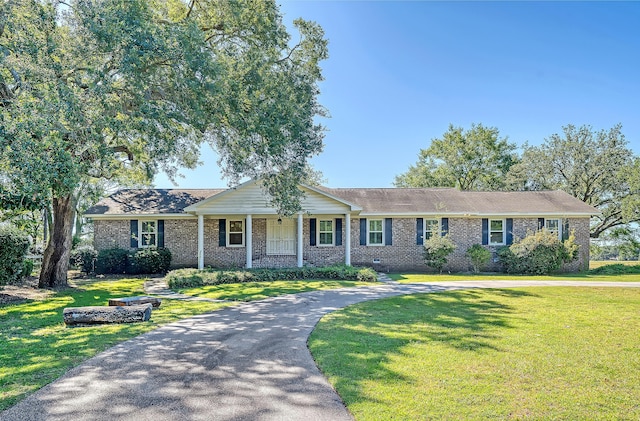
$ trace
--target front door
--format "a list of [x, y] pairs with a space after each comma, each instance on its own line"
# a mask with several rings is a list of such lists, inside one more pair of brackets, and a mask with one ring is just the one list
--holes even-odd
[[296, 231], [295, 220], [286, 218], [277, 220], [271, 219], [267, 219], [267, 255], [295, 255], [296, 235]]

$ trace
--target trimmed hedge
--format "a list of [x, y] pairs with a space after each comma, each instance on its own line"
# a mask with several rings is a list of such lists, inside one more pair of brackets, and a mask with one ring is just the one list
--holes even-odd
[[166, 273], [169, 269], [172, 257], [171, 252], [165, 248], [147, 248], [145, 249], [139, 249], [134, 252], [130, 252], [127, 257], [127, 273], [132, 274], [145, 274]]
[[78, 268], [83, 272], [88, 274], [94, 272], [98, 253], [93, 247], [89, 246], [82, 246], [72, 250], [70, 256], [70, 262], [71, 266]]
[[122, 274], [126, 272], [128, 251], [120, 248], [111, 248], [109, 249], [104, 249], [99, 251], [98, 254], [95, 267], [95, 272], [98, 274]]
[[321, 279], [354, 280], [366, 282], [377, 282], [377, 274], [372, 268], [358, 268], [350, 266], [336, 265], [337, 266], [274, 269], [256, 269], [226, 270], [206, 269], [202, 270], [194, 269], [180, 269], [169, 272], [166, 277], [169, 287], [174, 289], [233, 283], [256, 282], [265, 282], [281, 280]]
[[170, 250], [163, 248], [157, 248], [139, 249], [134, 251], [130, 251], [119, 248], [102, 249], [97, 255], [95, 266], [95, 272], [98, 274], [146, 274], [163, 273], [167, 272], [170, 266], [172, 257]]
[[0, 285], [4, 285], [14, 283], [18, 281], [24, 276], [27, 271], [30, 272], [26, 258], [30, 243], [27, 235], [15, 228], [10, 226], [0, 226]]

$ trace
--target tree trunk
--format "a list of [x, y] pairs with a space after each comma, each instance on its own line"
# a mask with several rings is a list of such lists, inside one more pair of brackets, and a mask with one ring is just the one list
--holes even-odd
[[72, 194], [58, 198], [54, 198], [52, 202], [52, 216], [53, 222], [50, 228], [50, 238], [44, 253], [42, 267], [39, 280], [39, 287], [43, 288], [60, 287], [67, 286], [67, 272], [69, 264], [69, 260], [72, 244], [72, 234], [75, 211], [75, 205]]

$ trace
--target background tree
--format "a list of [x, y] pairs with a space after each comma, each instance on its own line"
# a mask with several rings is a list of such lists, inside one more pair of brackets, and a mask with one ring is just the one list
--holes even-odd
[[116, 179], [124, 175], [149, 180], [161, 169], [173, 177], [178, 167], [195, 167], [201, 145], [205, 140], [218, 151], [223, 172], [233, 184], [244, 177], [261, 178], [279, 213], [290, 214], [299, 209], [301, 193], [296, 182], [304, 176], [308, 158], [322, 151], [323, 128], [314, 122], [314, 118], [325, 113], [317, 101], [318, 83], [322, 78], [318, 62], [327, 57], [326, 41], [319, 25], [301, 20], [294, 21], [301, 38], [292, 46], [274, 1], [212, 0], [67, 0], [4, 0], [0, 9], [0, 183], [5, 192], [40, 203], [49, 203], [53, 218], [51, 239], [45, 251], [39, 284], [44, 287], [65, 285], [77, 197], [73, 196], [83, 179]]
[[433, 139], [429, 148], [420, 150], [418, 162], [409, 168], [406, 173], [396, 176], [394, 184], [399, 187], [456, 187], [462, 190], [502, 190], [505, 185], [505, 177], [512, 165], [517, 161], [516, 146], [508, 142], [506, 138], [500, 138], [498, 129], [493, 127], [485, 127], [481, 124], [473, 124], [467, 132], [463, 128], [450, 125], [448, 130], [441, 139]]
[[640, 221], [640, 162], [627, 147], [627, 143], [619, 125], [607, 130], [594, 131], [590, 126], [582, 126], [578, 128], [572, 125], [563, 127], [563, 134], [554, 134], [548, 138], [539, 146], [525, 146], [521, 161], [512, 168], [508, 178], [510, 185], [515, 189], [530, 190], [562, 190], [566, 192], [601, 211], [602, 215], [596, 216], [596, 222], [592, 225], [591, 236], [596, 238], [606, 230], [632, 222]]

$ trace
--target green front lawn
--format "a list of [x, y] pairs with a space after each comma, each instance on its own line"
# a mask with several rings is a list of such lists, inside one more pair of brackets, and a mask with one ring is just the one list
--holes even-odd
[[388, 275], [390, 279], [404, 283], [419, 283], [438, 282], [461, 281], [484, 281], [507, 280], [525, 280], [556, 281], [560, 280], [573, 281], [627, 282], [640, 282], [640, 274], [597, 275], [599, 274], [579, 273], [565, 273], [550, 275], [539, 276], [533, 275], [520, 275], [499, 273], [485, 274], [423, 274], [402, 274], [392, 273]]
[[72, 288], [59, 292], [51, 298], [41, 301], [34, 301], [0, 307], [0, 410], [5, 409], [25, 396], [59, 377], [72, 367], [102, 351], [118, 343], [154, 329], [161, 325], [187, 317], [218, 309], [229, 304], [205, 302], [192, 302], [164, 299], [160, 308], [153, 310], [151, 320], [145, 323], [102, 325], [91, 327], [71, 328], [65, 327], [62, 318], [62, 310], [67, 307], [106, 305], [109, 299], [126, 296], [143, 295], [143, 280], [135, 279], [123, 279], [115, 281], [86, 282], [76, 288]]
[[404, 296], [358, 304], [325, 316], [309, 338], [309, 346], [321, 370], [325, 373], [357, 420], [402, 419], [410, 420], [421, 419], [640, 419], [640, 289], [535, 287], [517, 289], [460, 291]]
[[339, 288], [344, 288], [356, 286], [368, 286], [377, 285], [370, 282], [323, 280], [301, 280], [299, 281], [250, 282], [244, 283], [213, 285], [175, 290], [181, 293], [193, 296], [224, 300], [239, 301], [247, 301], [263, 299], [269, 297], [278, 295], [299, 293], [317, 290], [323, 290]]
[[[161, 325], [195, 315], [212, 311], [234, 304], [230, 302], [191, 301], [163, 299], [161, 307], [153, 310], [151, 320], [145, 323], [102, 325], [92, 327], [68, 328], [63, 324], [62, 313], [64, 308], [107, 304], [109, 299], [127, 296], [144, 295], [142, 279], [120, 279], [122, 280], [99, 281], [93, 280], [78, 282], [78, 286], [60, 292], [45, 300], [0, 306], [0, 410], [6, 409], [25, 396], [59, 377], [72, 367], [108, 348], [118, 343], [154, 329]], [[273, 282], [238, 284], [229, 284], [184, 290], [186, 294], [219, 299], [247, 301], [296, 292], [372, 284], [347, 281], [279, 281]]]

